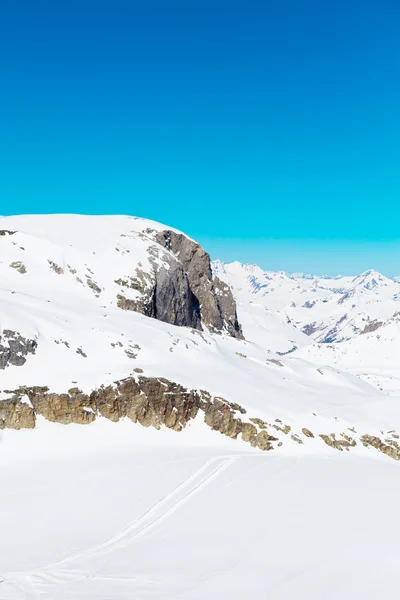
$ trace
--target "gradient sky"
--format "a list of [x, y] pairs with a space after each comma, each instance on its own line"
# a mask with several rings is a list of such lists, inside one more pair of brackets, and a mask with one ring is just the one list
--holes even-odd
[[0, 214], [41, 212], [122, 213], [148, 217], [177, 227], [205, 244], [215, 258], [256, 262], [266, 269], [352, 274], [373, 267], [387, 274], [400, 273], [400, 7], [398, 0], [245, 0], [160, 1], [110, 0], [14, 0], [0, 5]]

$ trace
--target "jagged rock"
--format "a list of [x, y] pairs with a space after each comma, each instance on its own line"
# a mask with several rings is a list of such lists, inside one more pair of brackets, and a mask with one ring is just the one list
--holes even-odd
[[291, 432], [291, 426], [285, 424], [284, 425], [280, 419], [276, 419], [274, 424], [271, 426], [274, 428], [278, 431], [280, 431], [287, 435], [288, 434]]
[[99, 296], [102, 290], [101, 289], [90, 277], [86, 276], [87, 283], [88, 287], [92, 290], [97, 297]]
[[347, 450], [351, 447], [356, 446], [356, 441], [346, 435], [346, 439], [336, 439], [336, 435], [337, 434], [333, 433], [329, 435], [324, 434], [320, 434], [321, 439], [329, 446], [338, 450], [343, 451], [343, 448]]
[[249, 423], [244, 423], [242, 427], [242, 431], [241, 432], [243, 441], [247, 442], [251, 442], [257, 435], [258, 431], [256, 426]]
[[360, 440], [364, 446], [371, 446], [395, 460], [400, 460], [400, 445], [395, 441], [385, 440], [385, 444], [379, 437], [366, 434], [362, 436], [361, 435]]
[[377, 320], [373, 320], [375, 321], [372, 321], [368, 324], [365, 327], [363, 331], [361, 331], [361, 335], [373, 332], [382, 327], [383, 323], [384, 322]]
[[314, 434], [308, 429], [307, 428], [303, 428], [302, 431], [303, 435], [304, 435], [309, 438], [314, 438]]
[[[236, 413], [245, 414], [245, 409], [236, 403], [231, 403], [219, 397], [213, 397], [206, 391], [191, 390], [164, 378], [146, 377], [141, 375], [137, 378], [131, 377], [107, 386], [103, 386], [87, 395], [76, 387], [69, 389], [67, 393], [58, 394], [50, 392], [47, 387], [22, 387], [5, 393], [12, 394], [12, 398], [0, 403], [0, 419], [3, 414], [2, 427], [33, 427], [35, 415], [41, 415], [50, 421], [66, 424], [72, 423], [85, 424], [91, 423], [100, 415], [115, 422], [125, 417], [146, 427], [158, 428], [165, 426], [179, 432], [202, 410], [205, 423], [214, 430], [235, 440], [241, 433], [242, 440], [262, 450], [273, 450], [272, 442], [278, 440], [265, 430], [259, 431], [254, 423], [243, 422]], [[28, 397], [32, 407], [21, 403], [20, 399], [24, 394]]]
[[37, 346], [37, 342], [34, 340], [24, 338], [17, 332], [9, 330], [3, 330], [2, 335], [0, 335], [0, 369], [4, 369], [10, 365], [21, 366], [25, 364], [27, 354], [35, 354]]
[[70, 390], [69, 393], [61, 394], [49, 393], [40, 391], [40, 388], [34, 388], [31, 390], [27, 390], [27, 394], [36, 414], [40, 414], [50, 421], [66, 424], [74, 423], [83, 424], [87, 424], [92, 422], [96, 419], [95, 406], [91, 404], [89, 397], [78, 390]]
[[21, 401], [19, 397], [8, 400], [0, 401], [0, 429], [14, 429], [18, 430], [23, 429], [31, 429], [35, 427], [35, 413], [32, 407], [26, 403]]
[[174, 325], [190, 327], [197, 330], [202, 330], [202, 323], [213, 332], [227, 331], [232, 337], [243, 338], [236, 311], [236, 303], [229, 287], [217, 278], [213, 278], [209, 255], [195, 242], [183, 235], [169, 230], [158, 232], [147, 230], [142, 234], [152, 235], [157, 243], [147, 249], [152, 267], [150, 274], [137, 267], [134, 276], [126, 276], [116, 279], [115, 283], [121, 287], [134, 290], [139, 293], [133, 299], [126, 292], [117, 294], [117, 306], [125, 310], [132, 310]]
[[234, 337], [243, 338], [242, 331], [237, 318], [236, 303], [229, 287], [212, 274], [211, 264], [209, 255], [200, 245], [183, 235], [170, 230], [155, 233], [156, 242], [174, 254], [177, 258], [187, 276], [189, 287], [196, 299], [200, 312], [202, 322], [212, 331], [216, 332], [225, 330]]
[[256, 447], [264, 451], [268, 451], [273, 449], [272, 441], [278, 441], [278, 439], [270, 435], [265, 431], [261, 431], [250, 442], [253, 447]]
[[222, 318], [222, 328], [225, 328], [231, 336], [240, 339], [244, 339], [241, 326], [238, 320], [236, 302], [229, 286], [223, 282], [216, 276], [212, 279], [217, 301], [217, 306]]
[[155, 300], [154, 295], [156, 283], [156, 279], [154, 273], [148, 273], [137, 267], [135, 270], [135, 276], [131, 276], [115, 280], [115, 283], [121, 287], [135, 290], [139, 295], [134, 299], [129, 299], [120, 293], [117, 297], [117, 306], [124, 310], [130, 310], [141, 313], [150, 317], [155, 317]]
[[223, 434], [234, 439], [242, 432], [243, 426], [241, 419], [235, 418], [234, 414], [228, 404], [225, 403], [218, 399], [212, 401], [201, 405], [201, 407], [205, 413], [205, 423], [214, 430], [218, 431]]
[[168, 269], [162, 267], [157, 270], [156, 277], [156, 283], [154, 293], [154, 317], [160, 320], [174, 325], [191, 327], [195, 329], [201, 329], [200, 308], [198, 299], [190, 287], [188, 277], [179, 261], [170, 260]]
[[[258, 418], [251, 418], [249, 422], [243, 422], [237, 413], [244, 414], [246, 409], [235, 403], [231, 403], [220, 397], [214, 397], [206, 390], [191, 390], [179, 384], [166, 379], [139, 375], [138, 377], [130, 377], [86, 394], [76, 387], [69, 389], [67, 393], [58, 394], [50, 392], [47, 387], [21, 387], [15, 390], [2, 390], [6, 394], [10, 394], [10, 398], [0, 401], [0, 429], [11, 429], [34, 428], [37, 415], [41, 415], [48, 420], [65, 424], [73, 423], [84, 424], [91, 423], [100, 415], [115, 422], [126, 417], [146, 427], [158, 428], [165, 426], [179, 432], [202, 411], [204, 415], [204, 421], [210, 428], [234, 439], [241, 435], [242, 440], [263, 451], [271, 451], [275, 441], [279, 447], [283, 443], [268, 433], [266, 422]], [[379, 437], [366, 434], [359, 438], [364, 446], [370, 446], [396, 460], [400, 460], [400, 446], [396, 439], [387, 437], [383, 442]], [[353, 438], [344, 433], [338, 439], [335, 433], [318, 436], [330, 447], [343, 451], [357, 445]], [[272, 427], [287, 434], [291, 431], [290, 426], [283, 424], [279, 418]], [[310, 430], [303, 428], [302, 433], [307, 439], [315, 436]], [[304, 443], [298, 434], [291, 433], [291, 438], [298, 443]], [[22, 400], [24, 396], [28, 398], [28, 402]]]
[[63, 268], [58, 265], [54, 261], [50, 260], [48, 260], [49, 267], [57, 274], [60, 275], [64, 274], [64, 272]]
[[249, 420], [256, 425], [261, 429], [265, 429], [268, 427], [268, 423], [263, 420], [259, 418], [250, 418]]

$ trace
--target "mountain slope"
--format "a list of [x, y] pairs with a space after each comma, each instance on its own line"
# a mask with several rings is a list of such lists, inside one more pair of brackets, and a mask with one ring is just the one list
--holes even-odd
[[398, 283], [372, 272], [356, 277], [321, 278], [266, 272], [253, 265], [210, 263], [207, 252], [187, 236], [164, 225], [128, 217], [93, 217], [55, 215], [0, 218], [0, 513], [3, 519], [0, 540], [0, 600], [95, 600], [241, 598], [247, 594], [278, 600], [318, 600], [339, 595], [344, 600], [359, 597], [369, 600], [394, 592], [398, 577], [396, 507], [400, 489], [396, 474], [400, 457], [400, 403]]
[[[301, 295], [300, 281], [283, 273], [262, 276], [257, 268], [250, 267], [251, 288], [231, 291], [222, 265], [215, 265], [213, 274], [207, 252], [183, 234], [159, 224], [130, 217], [47, 216], [1, 218], [1, 350], [0, 424], [4, 427], [33, 427], [40, 414], [53, 421], [87, 423], [103, 417], [119, 420], [128, 417], [144, 425], [182, 429], [198, 418], [214, 430], [257, 447], [299, 453], [304, 445], [316, 452], [347, 448], [362, 453], [372, 446], [393, 457], [398, 457], [397, 441], [388, 434], [383, 440], [381, 432], [398, 429], [400, 411], [391, 398], [366, 381], [332, 364], [321, 370], [319, 361], [306, 354], [298, 355], [300, 348], [309, 348], [310, 337], [299, 330], [282, 310], [274, 311], [265, 301], [271, 293], [278, 299], [286, 288]], [[254, 277], [272, 281], [270, 293], [254, 284]], [[244, 337], [236, 313], [235, 294], [239, 303], [239, 318], [244, 324]], [[317, 285], [307, 280], [307, 289]], [[258, 303], [248, 300], [254, 294]]]

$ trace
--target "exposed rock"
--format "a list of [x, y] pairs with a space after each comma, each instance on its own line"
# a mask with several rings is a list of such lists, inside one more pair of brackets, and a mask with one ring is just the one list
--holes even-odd
[[371, 321], [368, 325], [366, 325], [364, 329], [361, 333], [361, 335], [373, 332], [380, 328], [383, 324], [383, 322], [382, 321], [374, 320], [375, 321]]
[[234, 337], [243, 338], [242, 331], [237, 319], [236, 304], [229, 286], [222, 282], [217, 277], [213, 277], [209, 255], [200, 245], [183, 235], [170, 230], [155, 233], [156, 242], [168, 250], [177, 257], [187, 277], [189, 288], [196, 299], [197, 305], [200, 310], [201, 320], [211, 331], [218, 332], [225, 330]]
[[121, 287], [134, 290], [138, 293], [136, 299], [128, 299], [120, 293], [117, 297], [117, 306], [125, 310], [132, 310], [143, 314], [150, 317], [155, 317], [155, 302], [154, 295], [156, 283], [156, 279], [154, 273], [147, 273], [138, 267], [135, 270], [135, 276], [129, 276], [115, 280], [115, 283]]
[[344, 439], [337, 439], [335, 433], [331, 433], [330, 435], [320, 434], [321, 439], [329, 446], [338, 450], [343, 451], [343, 448], [347, 450], [351, 447], [356, 446], [356, 441], [346, 435]]
[[234, 414], [229, 406], [220, 400], [216, 400], [207, 402], [201, 401], [201, 407], [205, 413], [205, 423], [213, 429], [231, 438], [236, 439], [239, 434], [242, 433], [243, 427], [243, 423], [240, 418], [235, 418]]
[[284, 365], [280, 360], [274, 359], [267, 359], [266, 363], [271, 363], [275, 365], [280, 367], [284, 367]]
[[315, 332], [319, 330], [319, 328], [315, 322], [313, 323], [307, 324], [304, 326], [303, 326], [301, 330], [305, 335], [310, 336], [314, 334]]
[[281, 420], [280, 419], [276, 419], [274, 424], [271, 426], [274, 428], [278, 431], [280, 431], [287, 435], [287, 434], [291, 432], [291, 426], [283, 424]]
[[53, 261], [52, 260], [48, 260], [49, 267], [57, 274], [60, 275], [64, 274], [64, 272], [63, 268], [58, 265]]
[[67, 424], [73, 423], [86, 424], [93, 422], [96, 418], [95, 405], [92, 404], [89, 397], [78, 390], [77, 388], [69, 390], [69, 392], [64, 394], [59, 394], [43, 392], [43, 388], [33, 388], [25, 390], [33, 406], [35, 413], [43, 416], [49, 421]]
[[135, 276], [123, 276], [114, 281], [122, 288], [135, 290], [138, 294], [134, 297], [121, 290], [117, 297], [117, 306], [125, 310], [132, 310], [171, 324], [190, 327], [197, 330], [202, 330], [202, 323], [213, 332], [227, 331], [232, 336], [242, 338], [241, 328], [237, 319], [235, 300], [229, 287], [217, 278], [213, 278], [209, 256], [199, 245], [183, 235], [169, 230], [158, 232], [147, 230], [142, 235], [147, 239], [150, 234], [157, 243], [148, 248], [149, 259], [152, 266], [152, 272], [148, 273], [137, 267]]
[[259, 418], [250, 418], [249, 420], [256, 425], [261, 429], [265, 429], [268, 427], [268, 423], [263, 420]]
[[26, 271], [26, 267], [23, 262], [19, 261], [17, 261], [10, 263], [10, 267], [15, 269], [16, 270], [21, 274], [26, 274], [27, 270]]
[[90, 289], [94, 292], [97, 297], [99, 296], [102, 290], [101, 289], [90, 277], [86, 276], [87, 284]]
[[0, 230], [0, 236], [10, 236], [15, 234], [16, 232], [17, 231], [4, 230]]
[[256, 436], [256, 437], [251, 439], [251, 445], [260, 449], [260, 450], [267, 451], [272, 450], [274, 447], [271, 442], [278, 441], [278, 439], [270, 435], [265, 431], [260, 431]]
[[0, 335], [0, 369], [4, 369], [10, 365], [21, 366], [25, 364], [27, 354], [35, 354], [37, 346], [37, 342], [34, 340], [24, 338], [19, 333], [9, 330], [3, 330], [2, 335]]
[[31, 429], [35, 427], [35, 413], [32, 407], [26, 403], [21, 401], [18, 397], [14, 397], [14, 398], [0, 402], [0, 429]]
[[[131, 377], [107, 386], [103, 386], [89, 394], [85, 394], [77, 388], [72, 388], [66, 393], [58, 394], [50, 392], [47, 387], [21, 387], [17, 390], [6, 392], [12, 394], [12, 398], [0, 402], [0, 416], [3, 427], [34, 427], [35, 415], [41, 415], [51, 422], [87, 424], [92, 422], [100, 415], [115, 422], [125, 417], [146, 427], [158, 428], [165, 426], [179, 432], [201, 411], [204, 415], [204, 422], [214, 430], [235, 440], [241, 433], [242, 440], [261, 450], [273, 450], [273, 442], [278, 440], [264, 429], [260, 432], [255, 424], [242, 421], [237, 415], [246, 413], [245, 409], [236, 403], [231, 403], [219, 397], [213, 397], [204, 390], [192, 390], [163, 378], [139, 376], [138, 378]], [[23, 404], [21, 400], [24, 395], [32, 405]]]
[[196, 329], [201, 329], [200, 308], [198, 299], [190, 287], [188, 277], [179, 261], [170, 260], [168, 270], [163, 266], [157, 270], [156, 279], [156, 284], [154, 294], [154, 317], [159, 320], [175, 325], [192, 327]]
[[303, 435], [304, 435], [309, 438], [314, 438], [314, 434], [308, 429], [307, 428], [303, 428], [302, 431]]
[[[233, 337], [240, 339], [244, 339], [241, 326], [238, 320], [236, 302], [229, 286], [223, 282], [216, 276], [213, 279], [214, 290], [216, 295], [217, 306], [222, 318], [222, 328], [227, 330], [228, 333]], [[203, 306], [202, 301], [200, 306]]]
[[[250, 418], [248, 423], [238, 416], [246, 413], [245, 409], [236, 403], [231, 403], [220, 397], [214, 397], [205, 390], [192, 390], [166, 379], [139, 375], [115, 382], [113, 385], [103, 386], [87, 395], [76, 387], [69, 389], [67, 393], [58, 394], [50, 392], [47, 387], [21, 387], [16, 390], [3, 390], [3, 394], [9, 394], [10, 398], [0, 401], [0, 429], [11, 429], [34, 428], [37, 414], [51, 421], [66, 424], [72, 423], [85, 424], [91, 423], [100, 415], [115, 422], [126, 417], [146, 427], [154, 427], [158, 429], [164, 426], [179, 432], [200, 413], [204, 413], [204, 421], [210, 428], [233, 439], [241, 437], [243, 441], [260, 450], [267, 451], [274, 449], [274, 442], [278, 446], [282, 446], [282, 442], [267, 431], [268, 423], [258, 418]], [[400, 460], [400, 444], [393, 437], [399, 435], [391, 431], [386, 434], [384, 441], [379, 437], [366, 434], [359, 438], [363, 445], [372, 447], [395, 460]], [[357, 446], [356, 440], [345, 433], [337, 437], [335, 433], [319, 435], [329, 447], [342, 451]], [[272, 427], [286, 434], [291, 432], [290, 425], [284, 425], [280, 419], [276, 419]], [[298, 434], [291, 433], [291, 439], [300, 444], [305, 443]], [[303, 428], [302, 433], [307, 438], [313, 438], [314, 434], [308, 428]], [[143, 369], [136, 369], [137, 374], [141, 373]]]
[[121, 294], [117, 294], [117, 306], [124, 310], [128, 310], [141, 313], [147, 316], [154, 316], [152, 306], [147, 307], [142, 300], [130, 299], [127, 298]]
[[400, 445], [394, 440], [385, 440], [386, 444], [378, 437], [366, 434], [362, 436], [361, 435], [360, 440], [364, 446], [371, 446], [395, 460], [400, 460]]
[[255, 425], [249, 423], [245, 423], [242, 427], [241, 436], [242, 434], [242, 440], [246, 442], [252, 442], [253, 439], [255, 439], [258, 433], [257, 427], [255, 427]]

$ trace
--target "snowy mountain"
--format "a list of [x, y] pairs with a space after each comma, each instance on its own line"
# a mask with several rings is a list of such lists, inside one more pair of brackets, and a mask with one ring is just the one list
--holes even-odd
[[[384, 356], [386, 377], [397, 380], [395, 362], [397, 338], [398, 284], [372, 271], [355, 278], [319, 279], [263, 271], [255, 265], [211, 263], [209, 256], [197, 243], [180, 232], [154, 222], [129, 217], [39, 216], [6, 217], [0, 220], [1, 334], [0, 347], [2, 427], [33, 425], [41, 414], [51, 421], [87, 423], [102, 417], [118, 420], [127, 416], [140, 424], [182, 429], [201, 413], [206, 425], [231, 437], [245, 439], [254, 446], [276, 448], [306, 442], [302, 428], [317, 429], [317, 434], [342, 433], [344, 425], [354, 426], [355, 410], [360, 410], [359, 420], [364, 421], [361, 398], [370, 398], [370, 404], [379, 408], [370, 420], [368, 433], [397, 428], [397, 410], [381, 383], [379, 388], [365, 381], [364, 366], [376, 352], [375, 366]], [[350, 418], [332, 398], [340, 387], [346, 389], [346, 405], [353, 405]], [[276, 426], [283, 417], [292, 432], [289, 437]], [[321, 364], [330, 375], [324, 377], [324, 395], [320, 394]], [[163, 389], [167, 387], [171, 402], [164, 406]], [[368, 356], [359, 361], [360, 348], [368, 347]], [[194, 397], [186, 403], [184, 393]]]
[[[176, 229], [143, 219], [119, 216], [36, 215], [0, 218], [0, 509], [5, 518], [0, 544], [0, 599], [44, 598], [50, 600], [132, 598], [236, 598], [268, 587], [272, 599], [328, 597], [331, 581], [343, 581], [346, 598], [354, 597], [354, 586], [346, 568], [363, 584], [363, 598], [374, 598], [393, 579], [389, 567], [394, 548], [389, 535], [379, 553], [387, 559], [378, 571], [363, 572], [386, 525], [366, 533], [364, 522], [379, 504], [385, 515], [395, 510], [395, 460], [400, 460], [400, 366], [400, 283], [371, 270], [356, 277], [333, 277], [267, 272], [254, 265], [215, 263], [200, 245]], [[342, 564], [338, 550], [349, 527], [353, 533]], [[360, 514], [358, 521], [345, 513], [348, 493]], [[296, 540], [312, 540], [300, 555]], [[370, 474], [383, 482], [373, 491]], [[320, 551], [328, 539], [325, 557]]]

